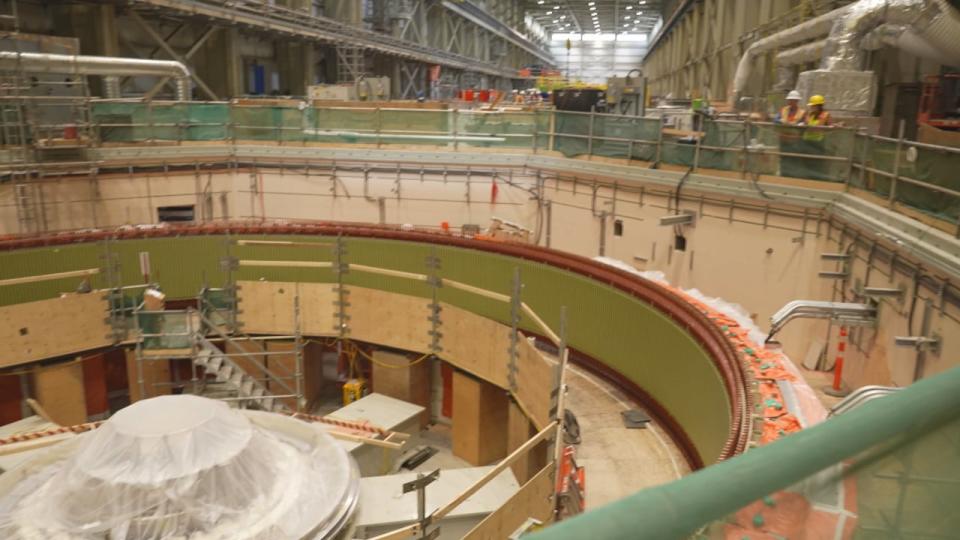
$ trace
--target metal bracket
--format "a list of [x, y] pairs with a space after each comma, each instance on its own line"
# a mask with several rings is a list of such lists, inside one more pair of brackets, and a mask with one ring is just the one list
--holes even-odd
[[517, 376], [518, 369], [517, 364], [517, 360], [519, 352], [519, 343], [520, 337], [518, 329], [521, 317], [521, 295], [522, 287], [519, 267], [515, 267], [514, 271], [510, 304], [511, 329], [510, 340], [508, 351], [509, 356], [507, 370], [509, 389], [514, 392], [518, 389]]
[[437, 469], [428, 474], [418, 473], [417, 479], [407, 482], [402, 485], [402, 493], [406, 494], [413, 491], [417, 491], [417, 511], [419, 527], [419, 538], [428, 540], [433, 539], [439, 536], [440, 529], [436, 528], [431, 532], [426, 532], [426, 528], [430, 525], [431, 521], [426, 515], [426, 486], [432, 483], [438, 479], [440, 474], [440, 469]]
[[431, 288], [431, 302], [427, 305], [430, 311], [430, 315], [427, 319], [431, 322], [431, 329], [427, 332], [431, 337], [430, 351], [435, 355], [442, 352], [441, 340], [443, 335], [440, 329], [442, 325], [442, 320], [440, 316], [442, 311], [442, 307], [439, 302], [438, 293], [440, 287], [442, 287], [442, 279], [439, 274], [441, 266], [441, 261], [437, 254], [436, 247], [432, 247], [431, 254], [426, 257], [425, 262], [428, 272], [426, 282]]

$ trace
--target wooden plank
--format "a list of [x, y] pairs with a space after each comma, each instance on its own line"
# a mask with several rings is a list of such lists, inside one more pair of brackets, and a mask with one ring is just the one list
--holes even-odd
[[449, 503], [430, 514], [431, 520], [435, 522], [448, 514], [508, 467], [527, 452], [549, 437], [557, 434], [557, 423], [552, 423], [533, 437], [501, 461], [473, 484]]
[[36, 398], [53, 421], [61, 425], [72, 425], [87, 422], [87, 413], [83, 369], [83, 365], [77, 360], [44, 367], [37, 367], [33, 373], [33, 381]]
[[414, 273], [358, 264], [349, 264], [349, 270], [375, 274], [396, 277], [418, 281], [426, 281], [428, 277], [424, 274]]
[[459, 371], [455, 371], [453, 377], [453, 407], [452, 446], [453, 454], [476, 466], [486, 465], [507, 455], [507, 436], [505, 428], [508, 419], [509, 397], [503, 389]]
[[400, 540], [413, 537], [419, 533], [419, 524], [413, 524], [402, 528], [379, 535], [370, 539], [371, 540]]
[[507, 538], [530, 518], [534, 518], [545, 524], [552, 522], [553, 510], [554, 474], [554, 464], [551, 463], [534, 476], [530, 481], [525, 484], [498, 509], [492, 513], [468, 532], [464, 539], [469, 540], [501, 538]]
[[29, 276], [0, 280], [0, 286], [12, 285], [69, 278], [78, 277], [85, 277], [98, 274], [101, 269], [95, 268], [81, 270], [69, 271], [57, 273]]
[[550, 339], [555, 345], [560, 346], [560, 338], [526, 303], [520, 303], [523, 310], [540, 328], [544, 333], [544, 335]]
[[245, 333], [254, 334], [277, 334], [290, 335], [294, 328], [294, 299], [299, 288], [300, 306], [301, 332], [306, 335], [315, 336], [328, 336], [335, 335], [334, 307], [335, 295], [332, 284], [317, 283], [271, 282], [263, 281], [239, 281], [238, 304], [240, 312], [238, 318]]
[[509, 295], [498, 293], [459, 282], [447, 279], [442, 280], [443, 285], [461, 290], [503, 302], [510, 302], [511, 299]]
[[359, 287], [349, 287], [347, 312], [349, 316], [349, 336], [354, 339], [422, 353], [428, 352], [431, 342], [430, 335], [431, 323], [427, 319], [430, 315], [427, 299]]
[[297, 242], [293, 241], [259, 240], [237, 240], [235, 245], [242, 246], [261, 246], [284, 247], [330, 247], [334, 244], [327, 242]]
[[332, 268], [333, 262], [315, 261], [298, 261], [276, 260], [259, 260], [243, 259], [238, 261], [240, 267], [274, 267], [297, 268]]
[[541, 429], [549, 423], [550, 419], [551, 398], [555, 377], [556, 362], [550, 361], [541, 354], [528, 339], [522, 338], [518, 344], [517, 369], [517, 389], [514, 394], [517, 400], [530, 417], [537, 428]]
[[[511, 400], [508, 413], [507, 432], [507, 446], [508, 452], [512, 452], [521, 446], [535, 434], [537, 430], [523, 409]], [[522, 485], [529, 480], [547, 464], [548, 446], [547, 441], [543, 441], [523, 457], [514, 462], [511, 468], [518, 482]]]
[[108, 304], [105, 295], [97, 293], [85, 294], [72, 294], [52, 299], [0, 307], [0, 344], [4, 344], [0, 356], [0, 367], [6, 367], [108, 346], [113, 343], [113, 335], [107, 322]]
[[508, 388], [507, 368], [509, 361], [510, 335], [511, 331], [509, 327], [454, 306], [443, 303], [440, 315], [442, 323], [441, 328], [442, 335], [441, 344], [442, 350], [439, 356], [459, 368], [469, 372], [502, 388]]

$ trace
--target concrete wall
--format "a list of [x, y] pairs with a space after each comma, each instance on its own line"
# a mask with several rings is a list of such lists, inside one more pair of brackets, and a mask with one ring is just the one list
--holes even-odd
[[[695, 226], [683, 229], [688, 244], [685, 252], [673, 250], [674, 228], [658, 226], [658, 218], [668, 213], [668, 197], [651, 186], [642, 193], [618, 188], [616, 209], [611, 203], [613, 187], [597, 186], [596, 212], [616, 213], [601, 220], [590, 210], [594, 195], [589, 182], [543, 177], [543, 194], [551, 202], [549, 228], [546, 208], [541, 218], [528, 190], [536, 186], [536, 176], [518, 172], [512, 177], [516, 187], [507, 184], [505, 170], [499, 174], [497, 204], [490, 204], [491, 182], [489, 173], [477, 171], [471, 175], [469, 204], [466, 200], [467, 186], [463, 173], [450, 172], [445, 183], [441, 174], [401, 174], [399, 198], [395, 173], [370, 173], [368, 200], [364, 198], [362, 172], [338, 170], [335, 197], [329, 169], [315, 168], [307, 175], [302, 171], [255, 170], [182, 172], [101, 176], [97, 182], [102, 198], [94, 199], [94, 186], [85, 179], [46, 180], [41, 186], [49, 230], [116, 226], [155, 222], [159, 205], [195, 205], [198, 219], [275, 218], [380, 222], [383, 199], [383, 222], [437, 228], [444, 220], [454, 227], [471, 222], [485, 228], [494, 215], [535, 230], [540, 219], [539, 244], [551, 247], [588, 256], [601, 255], [601, 231], [604, 254], [635, 265], [638, 269], [662, 271], [671, 283], [742, 304], [761, 327], [767, 327], [770, 315], [793, 299], [831, 299], [832, 281], [818, 278], [817, 271], [833, 269], [819, 259], [820, 252], [837, 251], [838, 229], [831, 229], [833, 240], [827, 240], [828, 225], [811, 214], [805, 221], [801, 212], [770, 202], [771, 209], [735, 207], [731, 213], [730, 200], [703, 199], [695, 192], [686, 193], [680, 207], [699, 213]], [[862, 345], [851, 345], [847, 370], [850, 384], [881, 383], [908, 384], [912, 378], [913, 352], [892, 347], [892, 335], [906, 334], [906, 308], [881, 309], [882, 332], [860, 331]], [[787, 353], [799, 363], [828, 337], [828, 325], [823, 322], [796, 321], [779, 334]], [[11, 185], [0, 185], [0, 235], [18, 231]], [[960, 316], [949, 311], [947, 316], [935, 315], [933, 327], [946, 337], [960, 330]], [[949, 355], [928, 358], [926, 374], [945, 369]], [[614, 234], [616, 218], [623, 222], [622, 237]], [[864, 261], [854, 264], [854, 274], [866, 272]], [[918, 329], [922, 312], [918, 306], [914, 324]], [[211, 193], [209, 207], [199, 193]], [[828, 359], [835, 354], [831, 340]], [[213, 212], [202, 216], [205, 205]]]

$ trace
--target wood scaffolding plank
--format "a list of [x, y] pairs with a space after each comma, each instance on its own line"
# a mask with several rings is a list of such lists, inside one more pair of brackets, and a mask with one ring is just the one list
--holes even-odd
[[0, 344], [4, 345], [0, 360], [1, 368], [108, 346], [113, 343], [113, 335], [107, 322], [108, 314], [108, 304], [105, 295], [98, 293], [84, 294], [71, 294], [52, 299], [0, 307]]
[[521, 337], [518, 346], [517, 369], [517, 388], [514, 394], [518, 402], [531, 418], [537, 429], [541, 429], [549, 423], [552, 400], [551, 394], [555, 383], [556, 362], [549, 360], [541, 354], [529, 340]]
[[473, 540], [499, 538], [507, 538], [522, 525], [529, 518], [534, 518], [546, 524], [552, 521], [553, 510], [554, 466], [551, 462], [549, 466], [543, 468], [535, 477], [525, 484], [497, 510], [489, 515], [469, 532], [464, 538], [468, 540]]
[[330, 336], [336, 334], [334, 319], [335, 306], [334, 301], [336, 297], [331, 284], [321, 283], [272, 282], [264, 281], [239, 281], [238, 286], [238, 302], [239, 312], [238, 319], [245, 333], [256, 334], [291, 334], [294, 328], [294, 298], [299, 292], [300, 306], [301, 334], [314, 336]]

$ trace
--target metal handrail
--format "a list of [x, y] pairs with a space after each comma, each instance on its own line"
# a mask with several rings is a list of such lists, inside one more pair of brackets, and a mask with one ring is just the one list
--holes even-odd
[[890, 387], [875, 385], [867, 385], [859, 388], [853, 391], [837, 404], [830, 408], [828, 416], [832, 416], [844, 413], [858, 407], [871, 400], [886, 396], [901, 390], [899, 387]]

